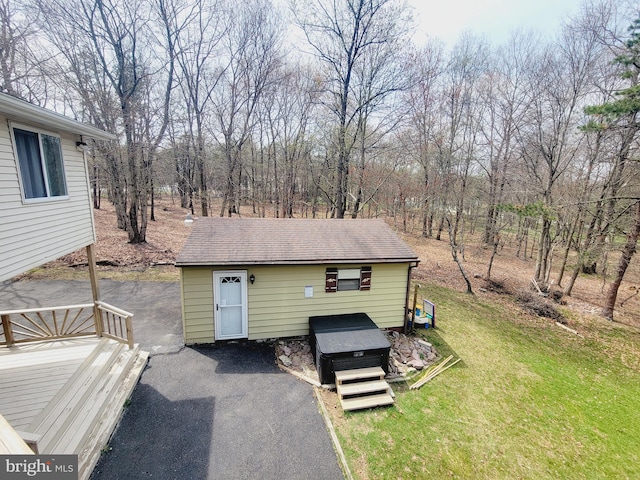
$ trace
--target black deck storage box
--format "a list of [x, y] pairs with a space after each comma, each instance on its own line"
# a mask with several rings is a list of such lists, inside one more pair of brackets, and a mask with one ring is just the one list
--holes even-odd
[[364, 313], [347, 314], [320, 316], [313, 316], [309, 318], [309, 341], [321, 384], [335, 383], [335, 371], [381, 366], [387, 374], [390, 348], [390, 344], [383, 332], [378, 328], [370, 317]]

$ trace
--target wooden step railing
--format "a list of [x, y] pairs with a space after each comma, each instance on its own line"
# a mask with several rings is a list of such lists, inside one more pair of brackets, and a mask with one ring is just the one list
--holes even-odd
[[128, 344], [129, 348], [134, 348], [132, 322], [133, 314], [103, 302], [99, 301], [95, 303], [100, 312], [101, 322], [101, 331], [102, 335], [122, 342]]
[[133, 340], [132, 320], [133, 314], [103, 302], [99, 301], [95, 303], [55, 307], [37, 308], [0, 311], [0, 319], [3, 327], [0, 333], [0, 345], [10, 346], [17, 344], [50, 340], [55, 340], [92, 335], [108, 337], [126, 344], [132, 349], [134, 345]]

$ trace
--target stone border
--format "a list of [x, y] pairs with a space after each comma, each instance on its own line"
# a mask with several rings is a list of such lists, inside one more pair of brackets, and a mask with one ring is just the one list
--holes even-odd
[[[427, 367], [434, 363], [439, 356], [433, 345], [418, 336], [409, 336], [393, 331], [384, 331], [391, 345], [388, 373], [385, 379], [389, 382], [397, 382], [406, 381], [407, 375]], [[275, 341], [276, 362], [280, 369], [314, 386], [329, 389], [336, 389], [334, 384], [324, 385], [320, 384], [316, 369], [310, 349], [307, 337], [296, 337]]]

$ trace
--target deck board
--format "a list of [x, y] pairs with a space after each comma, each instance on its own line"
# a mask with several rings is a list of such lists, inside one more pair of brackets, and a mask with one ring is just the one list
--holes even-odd
[[76, 361], [71, 364], [64, 364], [60, 365], [56, 363], [45, 367], [40, 367], [38, 371], [33, 369], [21, 373], [12, 371], [12, 370], [7, 373], [0, 371], [0, 383], [3, 387], [19, 389], [26, 382], [35, 381], [41, 384], [40, 380], [44, 378], [54, 381], [58, 378], [64, 378], [69, 376], [69, 372], [73, 373], [78, 367], [79, 362]]
[[44, 342], [29, 344], [18, 344], [8, 348], [4, 347], [0, 348], [0, 371], [15, 368], [29, 367], [61, 361], [67, 359], [71, 360], [85, 357], [93, 350], [100, 339], [96, 337], [87, 337], [54, 342]]
[[100, 342], [99, 338], [92, 337], [45, 343], [16, 345], [10, 348], [0, 348], [0, 412], [11, 425], [18, 430], [30, 424], [65, 385]]
[[122, 407], [136, 385], [149, 355], [138, 348], [130, 349], [123, 344], [107, 338], [85, 337], [61, 341], [45, 342], [8, 347], [0, 347], [0, 416], [23, 435], [37, 437], [34, 443], [42, 454], [79, 454], [79, 479], [87, 480], [122, 413]]
[[28, 401], [32, 398], [40, 398], [43, 393], [45, 394], [52, 391], [55, 392], [60, 388], [59, 384], [55, 383], [50, 383], [47, 385], [42, 387], [42, 390], [34, 391], [23, 386], [22, 389], [11, 389], [3, 390], [0, 394], [0, 405], [4, 402], [10, 403], [15, 398], [15, 392], [21, 392], [20, 394], [23, 399]]

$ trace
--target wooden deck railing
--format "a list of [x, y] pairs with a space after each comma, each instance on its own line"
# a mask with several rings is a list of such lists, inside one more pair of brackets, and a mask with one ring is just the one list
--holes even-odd
[[124, 310], [118, 308], [100, 301], [95, 302], [101, 314], [102, 319], [101, 326], [102, 335], [128, 344], [129, 348], [134, 348], [133, 337], [132, 320], [133, 314]]
[[95, 303], [66, 306], [0, 311], [2, 326], [0, 333], [0, 345], [10, 346], [16, 344], [49, 340], [57, 340], [90, 335], [105, 336], [127, 344], [133, 349], [132, 314], [100, 301]]

